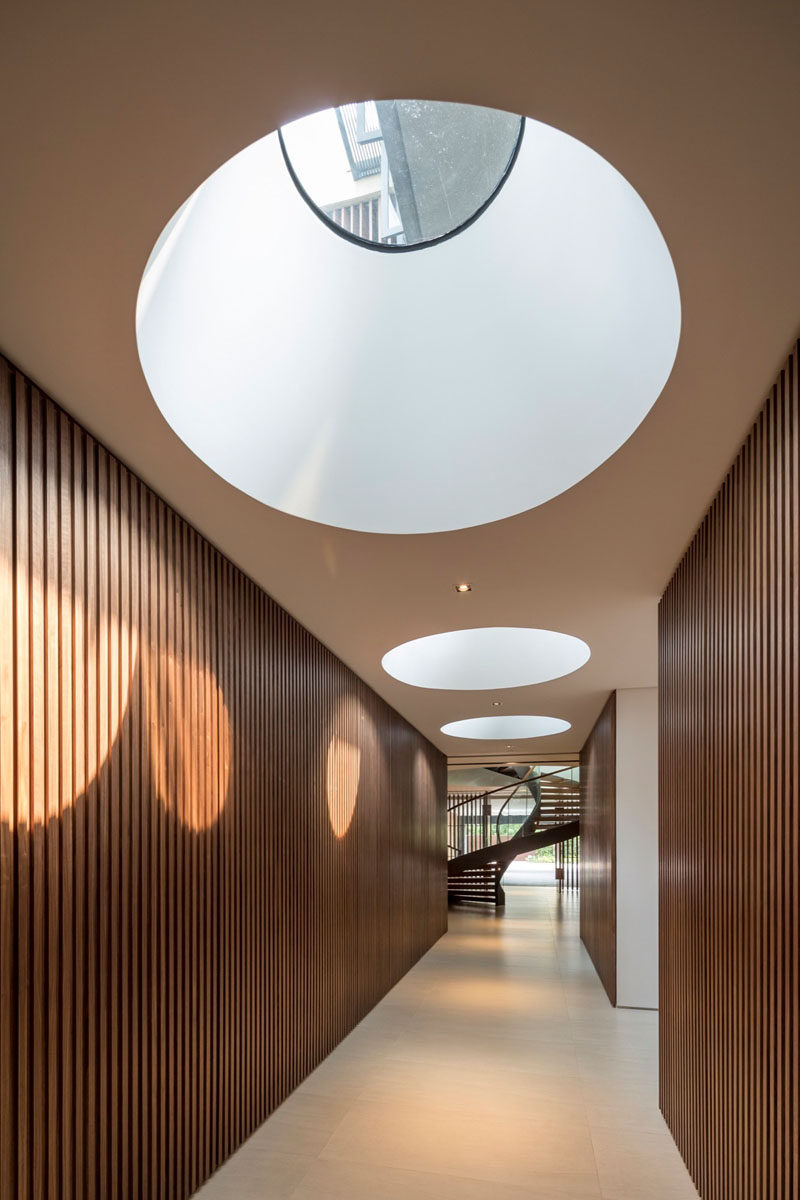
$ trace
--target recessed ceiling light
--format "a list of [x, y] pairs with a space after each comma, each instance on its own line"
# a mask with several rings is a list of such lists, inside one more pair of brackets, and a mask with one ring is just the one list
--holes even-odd
[[571, 728], [570, 723], [559, 718], [533, 715], [505, 715], [471, 718], [451, 722], [441, 726], [441, 732], [453, 737], [482, 740], [501, 740], [509, 736], [517, 740], [548, 736], [564, 732]]
[[[624, 444], [654, 405], [672, 370], [680, 335], [680, 289], [664, 238], [639, 194], [612, 165], [580, 141], [532, 118], [518, 144], [519, 116], [446, 104], [450, 147], [468, 152], [457, 182], [465, 203], [457, 219], [462, 233], [415, 252], [356, 244], [331, 229], [341, 217], [350, 231], [365, 228], [389, 237], [403, 206], [399, 169], [405, 163], [432, 184], [425, 215], [448, 217], [453, 205], [427, 138], [415, 142], [401, 111], [406, 102], [427, 119], [434, 107], [427, 101], [401, 102], [357, 105], [355, 142], [347, 114], [330, 110], [318, 117], [331, 134], [348, 191], [314, 195], [325, 221], [309, 207], [288, 167], [277, 130], [257, 140], [210, 174], [165, 226], [145, 269], [136, 304], [136, 341], [145, 376], [158, 408], [179, 437], [210, 468], [240, 490], [275, 509], [310, 521], [377, 534], [428, 534], [493, 523], [549, 501], [591, 473]], [[513, 429], [518, 462], [536, 461], [536, 470], [509, 471], [507, 455], [488, 452], [500, 429]], [[292, 128], [283, 129], [285, 147], [293, 163]], [[467, 488], [464, 464], [480, 463]], [[347, 158], [365, 175], [357, 185]]]
[[471, 591], [472, 589], [470, 584], [466, 582], [462, 582], [455, 585], [455, 590], [459, 593], [466, 593]]
[[564, 676], [581, 667], [590, 658], [590, 651], [585, 642], [573, 636], [549, 630], [507, 627], [485, 627], [444, 632], [412, 640], [390, 650], [382, 659], [383, 668], [397, 680], [419, 687], [452, 690], [492, 690], [496, 692], [512, 687], [535, 684]]
[[496, 701], [492, 701], [492, 707], [493, 707], [497, 708], [502, 706], [502, 701], [498, 700], [494, 700]]

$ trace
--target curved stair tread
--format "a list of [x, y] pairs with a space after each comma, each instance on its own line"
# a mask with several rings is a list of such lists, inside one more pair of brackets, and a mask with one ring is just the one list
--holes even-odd
[[454, 857], [448, 861], [448, 876], [455, 876], [466, 870], [493, 862], [502, 862], [507, 864], [521, 854], [569, 840], [578, 836], [580, 832], [580, 822], [575, 820], [561, 825], [541, 829], [533, 833], [518, 835], [505, 842], [492, 845]]

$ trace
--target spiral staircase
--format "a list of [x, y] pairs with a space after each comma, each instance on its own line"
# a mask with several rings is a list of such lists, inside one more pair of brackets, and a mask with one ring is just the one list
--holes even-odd
[[448, 834], [448, 897], [451, 903], [481, 903], [501, 906], [506, 902], [502, 879], [510, 863], [520, 855], [549, 846], [562, 847], [569, 844], [571, 862], [575, 859], [573, 843], [580, 833], [580, 792], [577, 767], [542, 773], [531, 767], [524, 775], [494, 789], [478, 793], [451, 792], [448, 796], [447, 822]]

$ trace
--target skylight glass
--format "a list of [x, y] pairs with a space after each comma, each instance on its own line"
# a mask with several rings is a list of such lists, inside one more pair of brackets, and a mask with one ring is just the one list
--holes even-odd
[[490, 716], [464, 719], [451, 722], [442, 726], [440, 731], [447, 735], [460, 738], [480, 740], [501, 740], [505, 742], [554, 735], [571, 729], [570, 723], [560, 718], [532, 715], [510, 715]]
[[383, 249], [402, 250], [441, 240], [466, 226], [486, 207], [502, 185], [517, 152], [523, 128], [521, 116], [470, 105], [414, 100], [369, 101], [319, 111], [281, 128], [281, 138], [286, 161], [304, 197], [322, 217], [344, 235]]
[[[136, 312], [137, 343], [145, 378], [167, 422], [203, 462], [245, 493], [286, 514], [336, 527], [380, 534], [433, 534], [497, 521], [547, 502], [589, 475], [630, 437], [657, 399], [673, 367], [680, 333], [680, 299], [674, 268], [658, 227], [637, 193], [609, 163], [569, 135], [527, 118], [524, 135], [502, 188], [462, 233], [439, 240], [432, 252], [375, 253], [351, 234], [339, 237], [295, 186], [277, 130], [236, 154], [197, 187], [157, 240], [141, 281]], [[447, 185], [448, 221], [430, 226], [431, 237], [463, 220], [486, 193], [513, 149], [508, 114], [498, 113], [495, 173], [466, 201]]]
[[408, 641], [387, 652], [382, 659], [383, 670], [398, 680], [419, 687], [452, 690], [477, 690], [502, 689], [541, 683], [569, 674], [584, 665], [590, 657], [590, 647], [578, 637], [554, 631], [519, 627], [484, 627], [443, 632]]

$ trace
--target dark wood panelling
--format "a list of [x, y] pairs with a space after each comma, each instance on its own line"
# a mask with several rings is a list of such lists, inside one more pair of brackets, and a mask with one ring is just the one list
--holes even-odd
[[0, 1196], [28, 1200], [187, 1197], [374, 1005], [446, 928], [445, 765], [444, 758], [315, 639], [21, 375], [0, 359]]
[[581, 816], [580, 823], [581, 845], [580, 930], [583, 941], [612, 1004], [616, 1004], [617, 955], [616, 950], [616, 695], [612, 692], [581, 752]]
[[800, 1193], [800, 912], [798, 688], [800, 543], [800, 486], [798, 352], [796, 348], [664, 595], [660, 608], [660, 1001], [661, 1108], [704, 1200], [794, 1200]]

